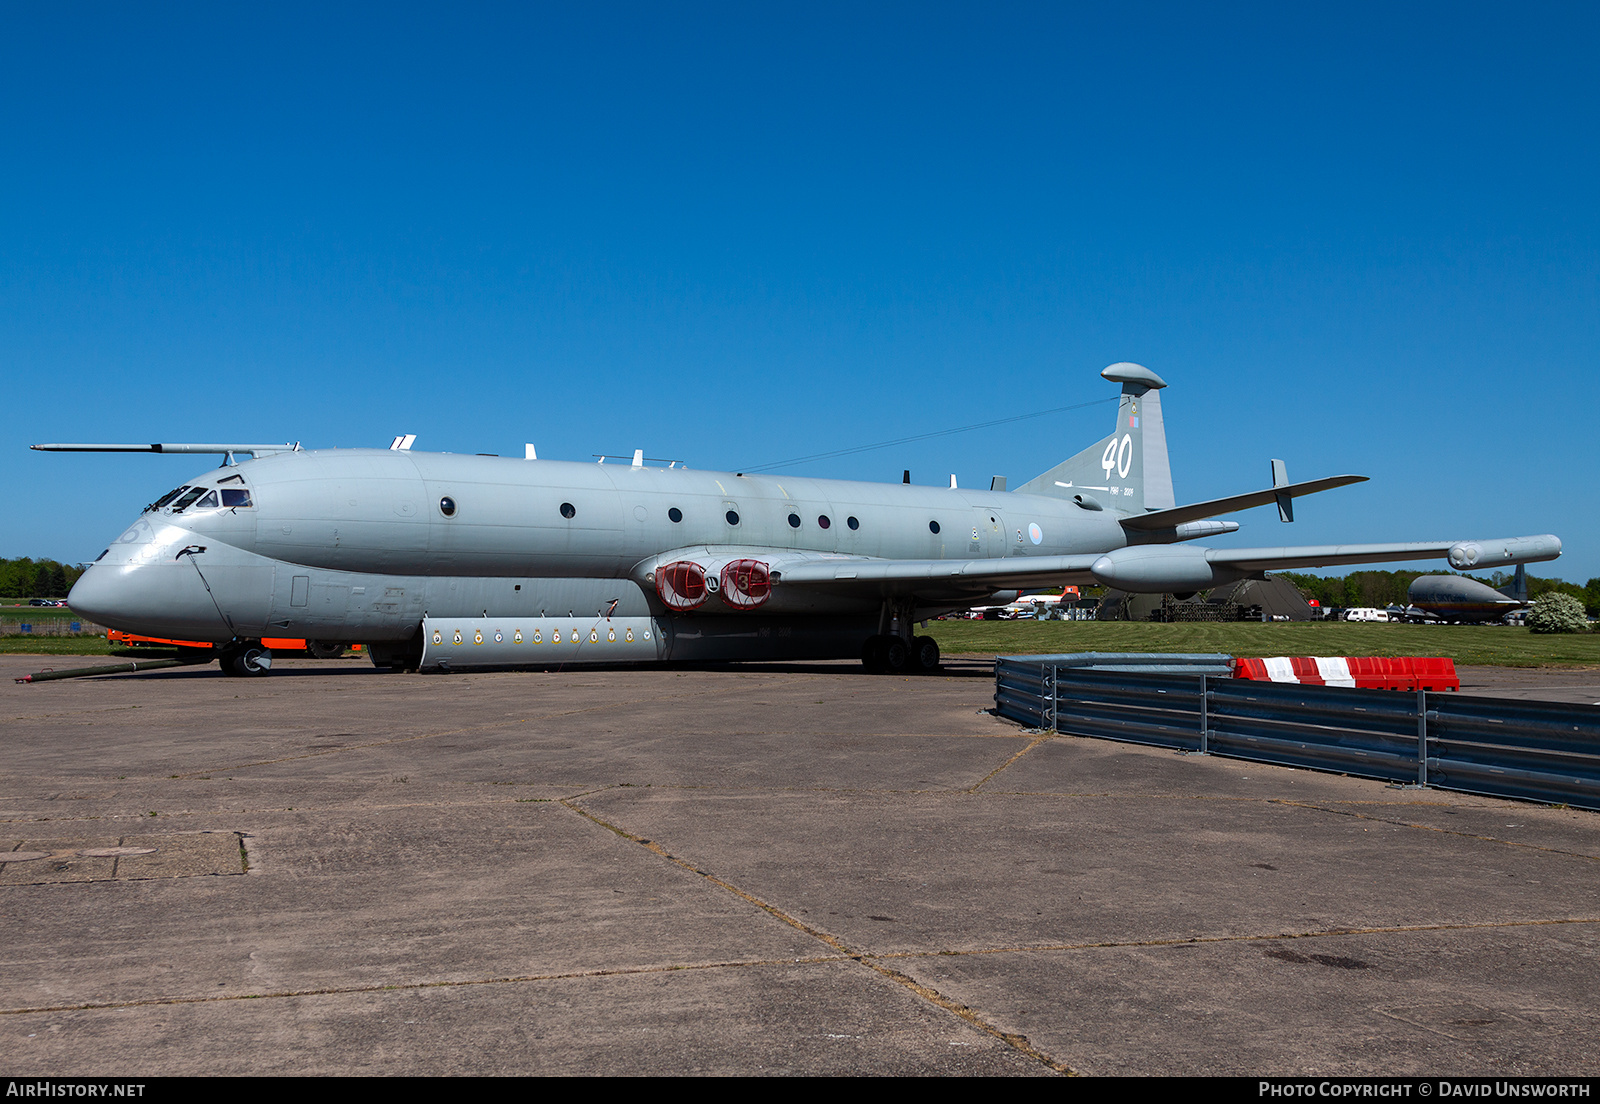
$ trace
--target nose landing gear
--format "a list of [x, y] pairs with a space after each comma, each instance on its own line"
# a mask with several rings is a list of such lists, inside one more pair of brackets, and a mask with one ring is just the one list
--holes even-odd
[[261, 677], [271, 672], [271, 651], [258, 640], [232, 641], [220, 649], [218, 655], [222, 671], [228, 675], [238, 677]]

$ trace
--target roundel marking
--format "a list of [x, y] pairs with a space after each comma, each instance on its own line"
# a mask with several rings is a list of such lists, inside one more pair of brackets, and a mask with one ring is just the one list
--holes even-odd
[[1034, 545], [1042, 544], [1043, 534], [1041, 527], [1036, 523], [1030, 523], [1028, 530], [1030, 539]]

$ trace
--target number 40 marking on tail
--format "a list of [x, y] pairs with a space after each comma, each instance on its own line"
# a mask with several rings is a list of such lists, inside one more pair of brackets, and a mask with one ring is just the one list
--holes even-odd
[[1126, 434], [1119, 440], [1113, 437], [1108, 443], [1102, 458], [1101, 464], [1108, 480], [1114, 468], [1120, 478], [1125, 478], [1130, 470], [1132, 455], [1131, 435]]

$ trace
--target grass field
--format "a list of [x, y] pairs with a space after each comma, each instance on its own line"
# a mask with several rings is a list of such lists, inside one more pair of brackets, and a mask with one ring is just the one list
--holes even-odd
[[1445, 656], [1460, 664], [1520, 667], [1600, 667], [1600, 634], [1536, 635], [1521, 627], [1418, 625], [1335, 622], [1263, 623], [1258, 622], [1165, 624], [1128, 622], [934, 621], [926, 631], [945, 653], [1027, 654], [1089, 651], [1222, 653], [1245, 656]]
[[62, 607], [33, 607], [25, 605], [0, 605], [0, 619], [7, 620], [83, 620], [82, 615]]

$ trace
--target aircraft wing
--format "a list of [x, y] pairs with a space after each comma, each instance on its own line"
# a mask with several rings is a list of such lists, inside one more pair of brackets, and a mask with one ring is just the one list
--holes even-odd
[[1121, 524], [1125, 529], [1152, 530], [1171, 528], [1179, 524], [1268, 504], [1368, 480], [1369, 476], [1343, 475], [1281, 486], [1184, 506], [1151, 512], [1122, 519]]
[[1131, 545], [1104, 553], [971, 560], [891, 560], [862, 557], [824, 557], [776, 551], [770, 559], [774, 585], [855, 594], [870, 593], [938, 598], [1033, 586], [1093, 583], [1140, 593], [1186, 592], [1204, 589], [1270, 570], [1443, 558], [1460, 571], [1554, 559], [1561, 554], [1561, 540], [1551, 535], [1478, 540], [1229, 549], [1165, 545]]
[[776, 584], [783, 586], [803, 586], [834, 590], [890, 594], [925, 593], [980, 593], [1031, 586], [1050, 586], [1065, 583], [1093, 583], [1092, 565], [1103, 556], [1099, 552], [1078, 555], [969, 560], [897, 560], [855, 558], [787, 564], [773, 563]]
[[1458, 570], [1480, 569], [1553, 559], [1559, 557], [1562, 546], [1559, 538], [1552, 535], [1442, 542], [1335, 545], [1240, 549], [1207, 549], [1207, 558], [1212, 563], [1246, 571], [1285, 570], [1294, 568], [1386, 562], [1403, 560], [1445, 558]]

